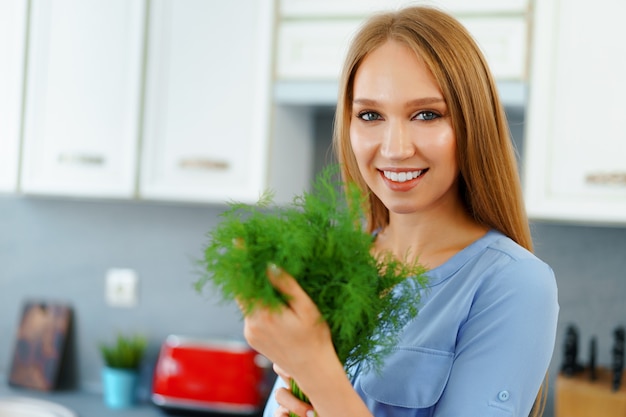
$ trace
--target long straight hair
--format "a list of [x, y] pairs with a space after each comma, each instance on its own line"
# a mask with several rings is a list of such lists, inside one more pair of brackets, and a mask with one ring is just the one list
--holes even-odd
[[[409, 47], [422, 59], [437, 81], [449, 109], [457, 144], [457, 158], [459, 169], [459, 189], [465, 209], [478, 223], [499, 231], [530, 251], [533, 247], [528, 220], [524, 206], [516, 157], [505, 112], [497, 91], [495, 80], [479, 47], [464, 26], [451, 16], [432, 7], [415, 6], [373, 16], [361, 28], [355, 36], [348, 50], [341, 76], [333, 136], [333, 146], [341, 166], [344, 181], [356, 183], [367, 197], [364, 209], [369, 232], [385, 227], [389, 222], [389, 212], [380, 199], [369, 190], [358, 168], [351, 144], [349, 131], [352, 114], [353, 88], [355, 74], [364, 58], [371, 52], [389, 40], [397, 41]], [[541, 416], [545, 405], [547, 382], [546, 377], [533, 408], [533, 416]]]

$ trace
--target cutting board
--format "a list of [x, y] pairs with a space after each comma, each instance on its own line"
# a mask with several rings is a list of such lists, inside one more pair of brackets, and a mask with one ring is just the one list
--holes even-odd
[[14, 351], [9, 378], [9, 385], [47, 391], [57, 388], [57, 383], [67, 341], [72, 313], [70, 306], [62, 303], [35, 301], [28, 301], [24, 303], [15, 342]]

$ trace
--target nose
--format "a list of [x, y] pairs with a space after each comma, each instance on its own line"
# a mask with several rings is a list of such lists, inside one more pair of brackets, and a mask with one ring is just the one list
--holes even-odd
[[413, 156], [415, 149], [410, 136], [408, 127], [401, 121], [390, 121], [386, 130], [385, 129], [382, 145], [380, 149], [381, 155], [391, 160], [402, 160]]

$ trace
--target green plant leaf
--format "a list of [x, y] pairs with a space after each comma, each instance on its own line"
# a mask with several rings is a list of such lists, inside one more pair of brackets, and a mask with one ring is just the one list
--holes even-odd
[[426, 283], [426, 270], [417, 262], [408, 262], [386, 255], [377, 258], [370, 254], [374, 237], [363, 229], [361, 211], [366, 198], [354, 184], [343, 184], [339, 179], [339, 167], [331, 164], [317, 176], [311, 191], [298, 196], [288, 206], [271, 206], [271, 194], [265, 193], [257, 205], [231, 204], [221, 217], [219, 224], [209, 232], [202, 263], [202, 275], [196, 283], [196, 290], [201, 291], [207, 283], [218, 290], [224, 300], [236, 299], [245, 306], [244, 314], [248, 314], [259, 305], [275, 309], [284, 303], [284, 298], [270, 283], [266, 275], [266, 269], [269, 262], [278, 265], [294, 277], [315, 303], [329, 326], [336, 353], [348, 371], [358, 362], [363, 370], [372, 367], [379, 370], [383, 359], [395, 345], [400, 331], [418, 312], [421, 291]]
[[138, 335], [127, 336], [119, 333], [115, 342], [110, 344], [100, 343], [99, 348], [106, 366], [113, 368], [128, 369], [138, 369], [141, 363], [147, 344], [145, 337]]

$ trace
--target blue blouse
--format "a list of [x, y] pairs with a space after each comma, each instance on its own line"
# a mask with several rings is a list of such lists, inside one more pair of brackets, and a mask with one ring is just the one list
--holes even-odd
[[[553, 352], [559, 308], [554, 274], [549, 266], [504, 235], [492, 230], [440, 266], [429, 271], [429, 287], [423, 290], [418, 316], [407, 325], [395, 350], [386, 358], [381, 372], [356, 372], [352, 382], [355, 389], [376, 417], [416, 417], [423, 416], [452, 417], [527, 416], [547, 371]], [[277, 404], [272, 393], [266, 406], [264, 417], [272, 416]], [[282, 385], [282, 380], [278, 379], [275, 388]]]

